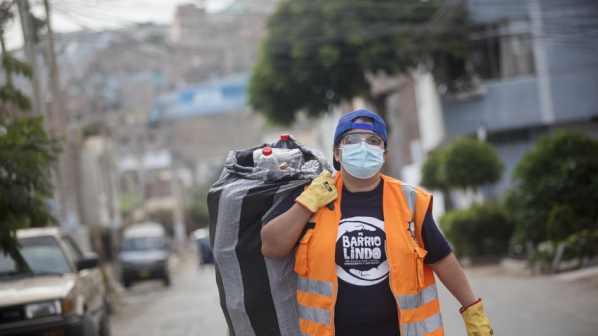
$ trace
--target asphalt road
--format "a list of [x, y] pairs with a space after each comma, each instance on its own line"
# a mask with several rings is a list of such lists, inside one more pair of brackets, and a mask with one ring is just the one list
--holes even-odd
[[226, 323], [219, 305], [219, 300], [213, 267], [207, 267], [199, 271], [193, 258], [182, 262], [177, 271], [173, 272], [171, 287], [164, 287], [161, 281], [150, 281], [135, 284], [132, 288], [124, 292], [121, 297], [121, 305], [118, 313], [112, 316], [111, 323], [113, 336], [212, 336], [225, 336], [227, 330]]
[[[598, 274], [587, 281], [564, 281], [546, 277], [519, 277], [503, 275], [498, 267], [469, 268], [466, 272], [476, 295], [483, 298], [486, 313], [492, 323], [496, 335], [589, 336], [598, 335]], [[189, 258], [178, 266], [178, 271], [174, 272], [172, 286], [166, 289], [160, 281], [137, 284], [123, 294], [120, 312], [112, 317], [112, 330], [114, 336], [222, 336], [226, 335], [226, 324], [220, 308], [213, 268], [207, 268], [199, 272], [194, 261]], [[446, 336], [466, 336], [464, 325], [458, 310], [460, 305], [443, 286], [439, 285], [439, 293]]]

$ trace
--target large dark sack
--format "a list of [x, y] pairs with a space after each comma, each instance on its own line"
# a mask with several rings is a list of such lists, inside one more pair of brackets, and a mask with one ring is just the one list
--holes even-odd
[[[268, 218], [293, 190], [308, 184], [323, 170], [330, 170], [330, 166], [321, 152], [307, 148], [290, 136], [294, 148], [298, 148], [303, 152], [306, 163], [298, 170], [270, 170], [253, 167], [253, 151], [268, 146], [265, 144], [244, 150], [230, 152], [220, 179], [211, 187], [208, 197], [210, 242], [215, 261], [216, 279], [220, 297], [220, 303], [231, 335], [256, 335], [260, 336], [279, 335], [301, 335], [298, 323], [298, 311], [296, 298], [297, 276], [294, 270], [294, 252], [283, 258], [267, 259], [262, 255], [260, 231]], [[280, 147], [278, 142], [270, 147]]]

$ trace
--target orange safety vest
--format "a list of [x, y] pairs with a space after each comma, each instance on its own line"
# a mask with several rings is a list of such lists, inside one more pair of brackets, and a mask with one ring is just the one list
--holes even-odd
[[[421, 231], [426, 212], [432, 209], [432, 196], [420, 188], [410, 186], [386, 176], [382, 175], [384, 181], [383, 194], [383, 208], [386, 236], [385, 249], [390, 268], [390, 285], [398, 306], [400, 330], [402, 336], [434, 336], [445, 335], [443, 327], [434, 275], [430, 267], [423, 262], [427, 253], [422, 242]], [[341, 193], [343, 182], [338, 173], [335, 180], [339, 196], [334, 203], [334, 211], [324, 207], [317, 211], [312, 221], [316, 224], [303, 236], [297, 249], [295, 270], [299, 276], [297, 295], [299, 306], [299, 323], [302, 335], [325, 336], [334, 336], [334, 317], [338, 283], [335, 260], [335, 249], [341, 215]]]

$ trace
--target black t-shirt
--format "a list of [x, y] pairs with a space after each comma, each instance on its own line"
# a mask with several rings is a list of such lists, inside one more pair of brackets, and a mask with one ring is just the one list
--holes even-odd
[[[335, 308], [335, 334], [340, 336], [365, 335], [400, 336], [397, 305], [389, 283], [389, 266], [385, 250], [385, 236], [382, 194], [384, 183], [382, 179], [380, 184], [373, 191], [352, 193], [343, 187], [342, 193], [341, 210], [342, 215], [338, 233], [335, 255], [338, 284], [338, 290]], [[422, 231], [423, 244], [428, 253], [423, 261], [429, 264], [437, 262], [453, 251], [438, 229], [429, 210], [424, 220]], [[303, 189], [299, 188], [290, 195], [272, 217], [274, 218], [290, 209]]]

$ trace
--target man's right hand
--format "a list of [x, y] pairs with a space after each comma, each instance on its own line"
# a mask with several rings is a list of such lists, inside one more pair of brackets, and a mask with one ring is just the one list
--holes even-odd
[[325, 206], [338, 198], [338, 193], [335, 186], [335, 182], [329, 171], [323, 171], [317, 178], [313, 180], [311, 185], [294, 201], [313, 214], [320, 208]]

